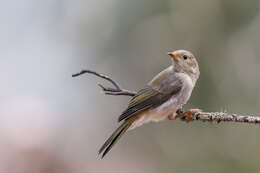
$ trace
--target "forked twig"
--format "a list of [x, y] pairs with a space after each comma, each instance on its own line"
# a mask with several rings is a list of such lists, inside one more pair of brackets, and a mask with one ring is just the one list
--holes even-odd
[[103, 90], [106, 95], [119, 95], [132, 96], [136, 95], [136, 92], [131, 91], [123, 89], [121, 89], [120, 85], [112, 79], [109, 77], [105, 75], [98, 73], [94, 71], [88, 70], [83, 70], [80, 72], [72, 75], [72, 77], [77, 77], [83, 74], [87, 73], [92, 74], [99, 77], [104, 79], [110, 82], [115, 88], [107, 87], [103, 86], [102, 84], [98, 84], [99, 87]]

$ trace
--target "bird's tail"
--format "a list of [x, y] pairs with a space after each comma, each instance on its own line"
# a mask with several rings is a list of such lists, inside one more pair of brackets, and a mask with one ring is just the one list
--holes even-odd
[[103, 152], [101, 159], [102, 158], [111, 150], [111, 149], [114, 145], [127, 130], [131, 125], [133, 123], [129, 121], [126, 121], [118, 127], [113, 133], [106, 141], [102, 146], [99, 151], [99, 155], [100, 154]]

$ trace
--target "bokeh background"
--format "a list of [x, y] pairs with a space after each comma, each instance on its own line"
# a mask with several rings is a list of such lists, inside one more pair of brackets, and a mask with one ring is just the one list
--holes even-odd
[[201, 173], [234, 172], [239, 173], [260, 171], [259, 126], [234, 123], [213, 124], [198, 122], [186, 123], [179, 121], [165, 121], [158, 123], [150, 123], [126, 134], [102, 161], [97, 154], [98, 149], [117, 126], [117, 118], [128, 102], [129, 98], [122, 96], [105, 96], [96, 85], [98, 83], [109, 84], [93, 76], [87, 75], [72, 79], [71, 75], [83, 69], [91, 69], [111, 76], [126, 89], [135, 90], [143, 86], [156, 74], [168, 66], [171, 62], [166, 52], [178, 49], [187, 49], [194, 53], [200, 64], [201, 76], [190, 101], [184, 108], [201, 108], [206, 111], [225, 111], [243, 114], [260, 114], [260, 67], [260, 0], [198, 0], [194, 1], [180, 0], [98, 0], [11, 0], [1, 2], [0, 11], [0, 151], [0, 173], [84, 173], [111, 172], [140, 173], [146, 172], [153, 173], [161, 172], [168, 173], [176, 172], [180, 173], [197, 172]]

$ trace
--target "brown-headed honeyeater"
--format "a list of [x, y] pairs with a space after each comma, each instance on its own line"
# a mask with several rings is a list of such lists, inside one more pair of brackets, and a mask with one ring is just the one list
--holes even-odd
[[167, 116], [169, 120], [175, 119], [176, 111], [182, 107], [189, 99], [191, 95], [193, 89], [200, 74], [199, 67], [197, 62], [194, 56], [191, 52], [184, 50], [178, 50], [173, 52], [169, 52], [168, 54], [172, 59], [172, 65], [167, 68], [154, 77], [144, 88], [140, 89], [136, 95], [131, 99], [129, 104], [126, 110], [119, 116], [118, 121], [123, 121], [122, 123], [107, 140], [99, 150], [99, 154], [103, 153], [102, 154], [102, 158], [108, 153], [113, 146], [124, 133], [151, 121], [159, 121], [165, 119]]

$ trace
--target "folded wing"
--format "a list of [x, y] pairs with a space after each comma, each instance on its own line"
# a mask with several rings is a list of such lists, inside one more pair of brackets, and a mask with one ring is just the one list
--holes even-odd
[[119, 116], [118, 121], [126, 120], [138, 114], [151, 108], [154, 108], [160, 105], [178, 93], [179, 93], [182, 87], [182, 81], [176, 77], [171, 75], [171, 79], [164, 81], [161, 80], [166, 79], [161, 75], [166, 75], [161, 73], [153, 79], [145, 88], [140, 90], [131, 100], [127, 109]]

